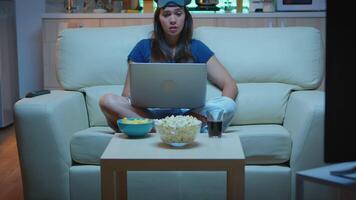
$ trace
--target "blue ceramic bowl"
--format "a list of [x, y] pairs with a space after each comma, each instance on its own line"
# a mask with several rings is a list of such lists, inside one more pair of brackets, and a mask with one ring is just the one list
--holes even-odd
[[[125, 133], [127, 136], [132, 137], [142, 137], [149, 133], [152, 129], [154, 125], [153, 120], [149, 119], [141, 118], [128, 118], [124, 119], [119, 119], [117, 122], [119, 129], [120, 127], [121, 132]], [[136, 120], [144, 120], [148, 121], [144, 123], [136, 123], [138, 124], [132, 123]]]

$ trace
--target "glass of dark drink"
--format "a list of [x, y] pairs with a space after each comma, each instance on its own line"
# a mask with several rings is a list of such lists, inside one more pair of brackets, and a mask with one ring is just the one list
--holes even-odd
[[219, 139], [222, 135], [222, 130], [223, 116], [224, 110], [219, 108], [217, 108], [215, 109], [209, 110], [207, 114], [207, 118], [208, 132], [209, 137], [219, 137]]

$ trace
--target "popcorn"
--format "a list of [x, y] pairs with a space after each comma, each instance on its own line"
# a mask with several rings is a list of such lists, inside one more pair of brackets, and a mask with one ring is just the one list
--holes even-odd
[[183, 115], [174, 116], [172, 115], [159, 120], [155, 120], [156, 124], [158, 125], [175, 128], [179, 128], [183, 127], [188, 126], [200, 125], [202, 123], [198, 119], [192, 116], [181, 116]]
[[155, 126], [163, 142], [170, 144], [183, 143], [189, 143], [193, 142], [195, 138], [197, 133], [200, 131], [201, 121], [196, 118], [192, 116], [182, 116], [178, 115], [180, 116], [170, 116], [159, 120], [155, 120]]

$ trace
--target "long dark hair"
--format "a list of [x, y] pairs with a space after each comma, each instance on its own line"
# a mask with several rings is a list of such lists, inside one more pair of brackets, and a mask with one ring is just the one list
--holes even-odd
[[172, 55], [172, 50], [167, 43], [165, 39], [164, 32], [159, 19], [160, 11], [161, 8], [156, 10], [154, 16], [154, 30], [152, 34], [152, 43], [151, 62], [165, 62], [169, 61], [176, 62], [194, 62], [194, 59], [191, 53], [190, 44], [192, 39], [193, 27], [193, 22], [192, 17], [188, 9], [184, 6], [185, 17], [184, 26], [180, 34], [176, 48], [174, 59]]

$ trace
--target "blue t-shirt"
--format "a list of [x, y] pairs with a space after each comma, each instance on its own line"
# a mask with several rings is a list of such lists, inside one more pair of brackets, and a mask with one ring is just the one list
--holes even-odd
[[[144, 39], [140, 41], [139, 41], [133, 49], [128, 56], [128, 60], [130, 60], [134, 62], [138, 62], [145, 63], [151, 62], [151, 49], [152, 39]], [[206, 45], [199, 40], [193, 39], [192, 38], [191, 45], [191, 52], [195, 63], [206, 63], [214, 54]]]

